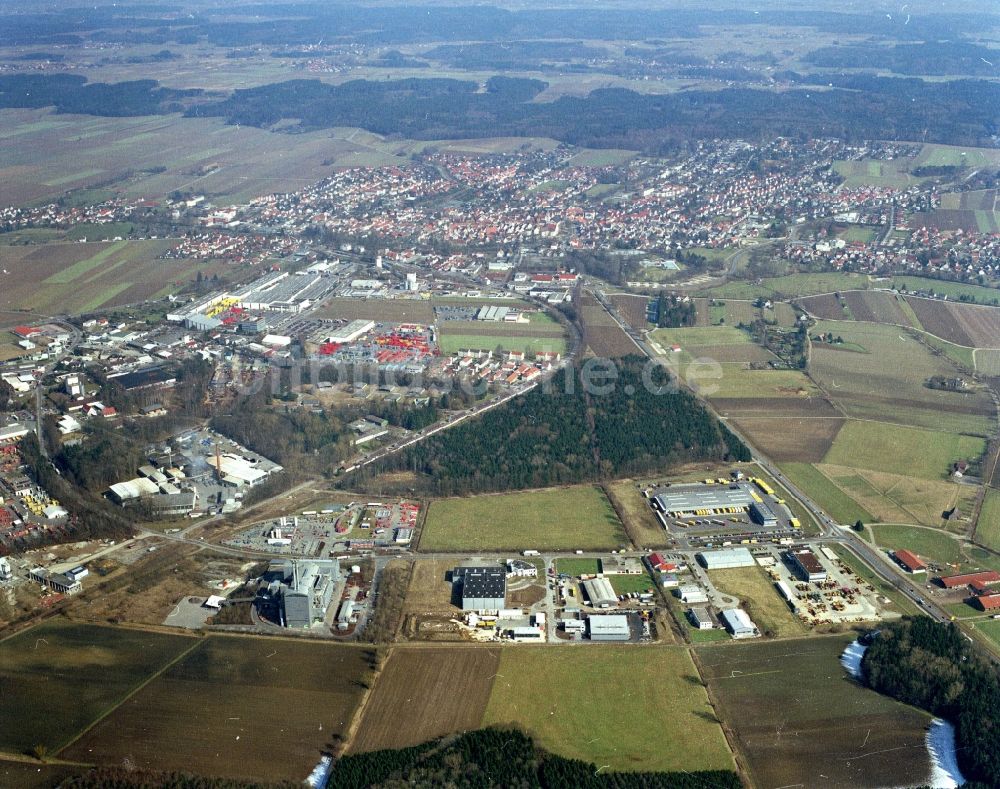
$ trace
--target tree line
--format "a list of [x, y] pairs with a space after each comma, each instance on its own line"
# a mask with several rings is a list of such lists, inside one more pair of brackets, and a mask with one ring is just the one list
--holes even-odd
[[903, 702], [923, 709], [952, 723], [956, 727], [957, 757], [964, 776], [969, 780], [965, 787], [1000, 787], [1000, 751], [996, 748], [1000, 738], [1000, 672], [974, 649], [954, 623], [941, 624], [921, 615], [883, 625], [864, 654], [862, 665], [863, 676], [870, 687]]

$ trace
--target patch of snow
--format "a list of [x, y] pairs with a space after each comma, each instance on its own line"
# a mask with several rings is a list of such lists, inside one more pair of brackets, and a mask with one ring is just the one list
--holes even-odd
[[329, 756], [325, 754], [314, 768], [304, 783], [312, 789], [325, 789], [329, 780], [333, 765], [333, 759]]
[[931, 760], [932, 769], [928, 784], [935, 789], [955, 789], [964, 784], [965, 780], [958, 766], [954, 726], [945, 720], [934, 718], [926, 735], [926, 744]]
[[853, 641], [845, 650], [842, 654], [840, 660], [842, 665], [855, 679], [861, 679], [861, 666], [862, 658], [868, 646], [863, 645], [857, 641]]

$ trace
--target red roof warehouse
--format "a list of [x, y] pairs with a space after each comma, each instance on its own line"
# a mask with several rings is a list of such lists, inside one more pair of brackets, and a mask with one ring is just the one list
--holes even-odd
[[906, 570], [911, 573], [926, 571], [927, 565], [914, 554], [906, 550], [897, 550], [892, 554], [896, 561]]
[[995, 594], [991, 595], [981, 596], [976, 598], [976, 603], [985, 611], [996, 610], [1000, 609], [1000, 594]]
[[949, 589], [970, 585], [976, 583], [987, 585], [991, 584], [1000, 583], [1000, 573], [993, 571], [985, 571], [981, 572], [942, 577], [937, 580], [946, 588]]

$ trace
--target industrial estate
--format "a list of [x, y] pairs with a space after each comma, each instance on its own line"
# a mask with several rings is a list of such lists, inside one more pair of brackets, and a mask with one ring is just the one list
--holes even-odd
[[823, 0], [728, 10], [709, 2], [659, 8], [315, 4], [110, 3], [67, 11], [29, 0], [0, 14], [0, 288], [0, 721], [0, 787], [401, 787], [1000, 787], [1000, 139], [997, 125], [1000, 16], [970, 3], [851, 9]]

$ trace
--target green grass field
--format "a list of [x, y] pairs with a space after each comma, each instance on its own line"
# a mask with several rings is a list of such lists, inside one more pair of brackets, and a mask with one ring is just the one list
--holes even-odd
[[865, 688], [847, 676], [838, 659], [852, 636], [753, 643], [719, 644], [695, 649], [709, 688], [749, 767], [751, 785], [764, 787], [815, 786], [909, 786], [924, 783], [929, 770], [923, 734], [930, 716]]
[[929, 479], [942, 479], [948, 475], [950, 466], [955, 460], [977, 458], [986, 450], [983, 439], [884, 423], [851, 420], [844, 425], [824, 459], [825, 464], [861, 468]]
[[913, 180], [906, 172], [907, 163], [903, 161], [898, 162], [869, 159], [853, 161], [834, 161], [834, 170], [845, 178], [845, 186], [849, 188], [857, 188], [863, 186], [876, 186], [894, 188], [904, 188]]
[[840, 489], [834, 483], [811, 464], [805, 463], [789, 462], [780, 464], [781, 470], [810, 498], [839, 523], [852, 524], [859, 519], [866, 522], [871, 521], [871, 515]]
[[533, 337], [525, 335], [505, 336], [495, 336], [468, 334], [453, 334], [441, 333], [439, 337], [439, 344], [443, 354], [452, 354], [464, 349], [479, 350], [493, 350], [499, 347], [508, 350], [530, 352], [557, 352], [561, 354], [566, 352], [566, 343], [564, 338], [540, 337]]
[[986, 495], [980, 515], [975, 535], [977, 541], [993, 550], [1000, 551], [1000, 490], [988, 489]]
[[677, 344], [684, 348], [692, 348], [711, 347], [731, 345], [751, 345], [752, 341], [748, 333], [733, 326], [720, 325], [716, 326], [669, 329], [656, 329], [651, 336], [659, 343], [667, 347], [673, 344]]
[[733, 769], [733, 761], [697, 671], [686, 649], [677, 647], [645, 647], [591, 645], [586, 648], [546, 647], [504, 649], [483, 725], [516, 724], [533, 736], [541, 747], [566, 757], [582, 759], [611, 769], [627, 771]]
[[626, 535], [606, 496], [596, 487], [584, 485], [527, 492], [439, 500], [431, 503], [420, 542], [420, 550], [507, 550], [528, 549], [551, 550], [591, 550], [616, 548], [628, 544]]
[[963, 296], [978, 304], [996, 304], [1000, 299], [1000, 289], [968, 284], [925, 278], [908, 276], [892, 277], [892, 284], [894, 288], [911, 292], [920, 291], [927, 291], [957, 299]]
[[888, 550], [908, 550], [927, 560], [938, 564], [961, 565], [964, 559], [959, 542], [947, 534], [934, 529], [892, 524], [879, 524], [871, 527], [875, 542], [880, 546]]
[[739, 598], [743, 606], [762, 634], [771, 637], [779, 638], [805, 635], [808, 631], [807, 627], [795, 616], [763, 570], [757, 567], [747, 567], [715, 571], [710, 574], [712, 582], [720, 592]]
[[944, 353], [947, 357], [957, 364], [971, 370], [977, 369], [974, 349], [968, 347], [957, 345], [941, 339], [927, 332], [922, 332], [922, 335], [928, 344]]
[[637, 593], [655, 590], [655, 584], [647, 573], [644, 572], [638, 575], [610, 574], [606, 576], [617, 595], [632, 593]]
[[848, 242], [855, 242], [870, 243], [878, 237], [878, 232], [870, 227], [851, 225], [839, 235]]
[[990, 619], [976, 622], [974, 628], [993, 643], [995, 650], [1000, 650], [1000, 620]]
[[52, 754], [121, 703], [144, 682], [199, 642], [191, 637], [98, 626], [51, 621], [20, 633], [0, 643], [0, 720], [18, 723], [0, 728], [0, 748], [21, 754], [43, 744]]
[[573, 577], [578, 577], [584, 575], [596, 575], [601, 572], [600, 560], [595, 558], [557, 558], [554, 563], [557, 572], [569, 575]]

